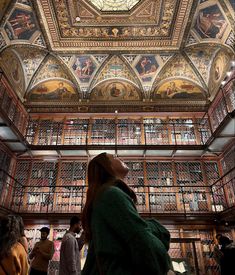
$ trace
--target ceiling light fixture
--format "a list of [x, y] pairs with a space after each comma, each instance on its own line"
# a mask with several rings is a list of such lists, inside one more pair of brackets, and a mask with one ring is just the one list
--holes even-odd
[[76, 22], [80, 22], [81, 20], [82, 19], [78, 16], [75, 18]]
[[224, 86], [226, 82], [224, 79], [221, 83], [222, 86]]

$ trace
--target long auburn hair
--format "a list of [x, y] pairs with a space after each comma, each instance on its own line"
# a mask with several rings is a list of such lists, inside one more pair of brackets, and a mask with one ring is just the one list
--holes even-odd
[[137, 200], [136, 195], [132, 189], [125, 183], [121, 180], [120, 180], [115, 177], [115, 173], [112, 168], [111, 163], [108, 157], [107, 153], [101, 153], [95, 157], [89, 162], [88, 167], [88, 186], [86, 202], [82, 214], [82, 224], [85, 234], [85, 241], [88, 242], [92, 239], [91, 226], [91, 218], [93, 206], [93, 203], [100, 192], [102, 192], [107, 184], [112, 185], [116, 185], [119, 187], [132, 198], [135, 203]]

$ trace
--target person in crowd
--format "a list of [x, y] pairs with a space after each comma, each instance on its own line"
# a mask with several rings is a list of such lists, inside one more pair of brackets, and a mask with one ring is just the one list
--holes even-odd
[[234, 266], [235, 252], [235, 245], [232, 240], [231, 240], [227, 237], [221, 234], [217, 234], [216, 237], [217, 240], [219, 245], [221, 246], [220, 251], [219, 264], [220, 262], [221, 275], [230, 275], [231, 273], [231, 269], [232, 271]]
[[60, 264], [59, 275], [80, 275], [81, 273], [81, 265], [80, 252], [80, 248], [82, 248], [82, 243], [81, 245], [79, 238], [77, 241], [76, 237], [76, 233], [78, 234], [81, 230], [81, 222], [79, 217], [77, 216], [73, 216], [70, 221], [70, 227], [63, 237], [61, 246], [60, 255]]
[[82, 275], [93, 275], [97, 274], [104, 275], [129, 275], [133, 274], [144, 275], [165, 275], [171, 267], [171, 263], [170, 258], [167, 252], [169, 248], [170, 236], [169, 232], [159, 223], [155, 219], [145, 220], [141, 218], [136, 209], [137, 197], [133, 190], [124, 182], [124, 178], [127, 174], [129, 169], [121, 160], [110, 154], [105, 153], [101, 153], [91, 160], [88, 166], [88, 183], [87, 198], [82, 215], [82, 224], [85, 234], [85, 239], [89, 246], [88, 253], [82, 273]]
[[22, 237], [21, 233], [21, 229], [18, 221], [18, 217], [13, 215], [8, 215], [0, 218], [0, 275], [28, 275], [29, 265], [28, 266], [27, 254], [23, 246], [20, 241], [21, 237]]
[[21, 238], [20, 238], [19, 242], [24, 246], [26, 253], [28, 253], [28, 241], [25, 235], [24, 228], [24, 223], [22, 217], [18, 215], [17, 217], [16, 215], [17, 220], [19, 224]]
[[41, 235], [41, 240], [35, 244], [35, 245], [32, 251], [29, 256], [30, 259], [33, 259], [31, 264], [30, 275], [46, 275], [47, 273], [49, 262], [52, 258], [54, 253], [54, 245], [52, 241], [48, 240], [48, 236], [51, 230], [47, 227], [43, 227], [40, 229]]

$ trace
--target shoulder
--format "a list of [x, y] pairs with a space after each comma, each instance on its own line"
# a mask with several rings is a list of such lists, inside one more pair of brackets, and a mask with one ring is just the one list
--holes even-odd
[[63, 243], [67, 242], [71, 242], [76, 241], [76, 238], [70, 233], [66, 233], [63, 237], [62, 241]]
[[116, 186], [107, 186], [99, 195], [96, 199], [94, 204], [96, 205], [98, 209], [105, 209], [105, 212], [114, 208], [118, 208], [120, 209], [127, 206], [134, 206], [132, 199], [123, 191], [118, 187]]
[[16, 243], [12, 246], [11, 251], [12, 255], [26, 255], [26, 253], [25, 249], [21, 243], [18, 242]]
[[105, 188], [101, 194], [100, 197], [101, 200], [112, 200], [117, 201], [121, 199], [129, 199], [131, 200], [129, 196], [123, 191], [118, 187], [116, 186], [109, 186]]
[[54, 243], [52, 241], [48, 240], [47, 239], [45, 244], [48, 246], [54, 246]]

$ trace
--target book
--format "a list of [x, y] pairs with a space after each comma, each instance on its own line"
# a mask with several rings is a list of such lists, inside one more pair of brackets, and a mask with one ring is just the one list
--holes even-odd
[[179, 272], [179, 273], [183, 273], [186, 272], [185, 265], [184, 267], [184, 262], [178, 262], [180, 263], [173, 261], [172, 262], [173, 270]]

